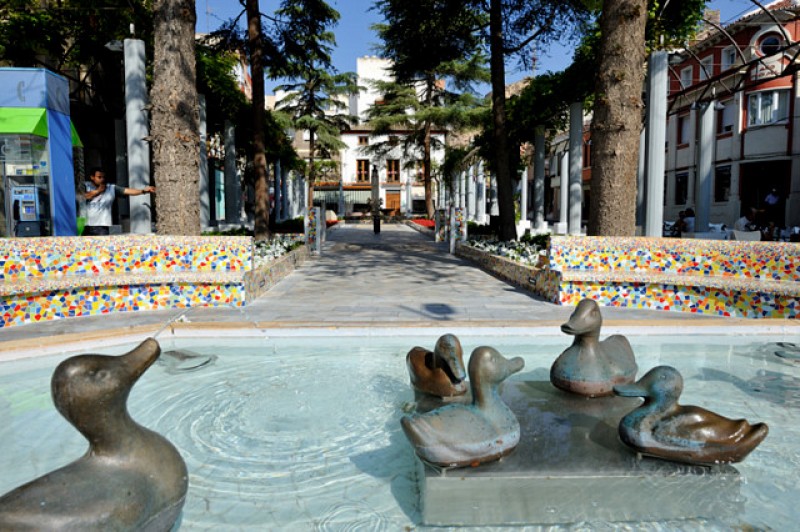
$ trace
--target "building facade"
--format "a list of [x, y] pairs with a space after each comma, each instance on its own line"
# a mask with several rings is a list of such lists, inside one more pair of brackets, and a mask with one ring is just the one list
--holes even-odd
[[[755, 208], [763, 216], [775, 221], [778, 226], [800, 225], [800, 112], [798, 87], [797, 60], [800, 49], [796, 43], [800, 26], [800, 1], [782, 0], [765, 5], [766, 10], [757, 9], [725, 27], [711, 25], [690, 47], [670, 55], [668, 121], [665, 170], [665, 219], [677, 219], [679, 211], [691, 208], [697, 210], [698, 202], [708, 202], [709, 222], [732, 226], [741, 214]], [[770, 205], [766, 198], [774, 189], [779, 199], [777, 205]], [[703, 158], [711, 161], [709, 172], [702, 163]]]

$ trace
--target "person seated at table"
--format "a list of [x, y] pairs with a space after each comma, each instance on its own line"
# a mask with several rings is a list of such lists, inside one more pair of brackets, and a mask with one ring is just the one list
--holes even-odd
[[742, 217], [737, 220], [734, 225], [734, 230], [741, 231], [751, 231], [756, 230], [755, 220], [756, 218], [756, 209], [752, 208], [744, 210]]

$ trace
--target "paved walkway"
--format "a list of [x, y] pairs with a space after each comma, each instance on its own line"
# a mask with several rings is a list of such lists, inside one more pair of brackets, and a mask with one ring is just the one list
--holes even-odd
[[[256, 327], [265, 329], [352, 328], [403, 328], [426, 327], [469, 328], [479, 327], [504, 328], [556, 327], [565, 321], [573, 309], [543, 301], [494, 277], [466, 261], [449, 254], [445, 245], [435, 243], [428, 237], [404, 225], [383, 225], [381, 233], [375, 236], [371, 225], [343, 225], [330, 230], [321, 255], [308, 261], [262, 297], [240, 309], [224, 307], [117, 314], [60, 320], [0, 330], [0, 351], [37, 341], [52, 343], [83, 338], [100, 338], [112, 334], [152, 332], [183, 315], [192, 323], [175, 325], [181, 327]], [[701, 317], [692, 314], [610, 308], [604, 308], [603, 315], [607, 326], [632, 324], [683, 327], [691, 325], [714, 326], [764, 325], [764, 320], [739, 320], [727, 318]], [[788, 326], [783, 320], [769, 320], [771, 327]]]

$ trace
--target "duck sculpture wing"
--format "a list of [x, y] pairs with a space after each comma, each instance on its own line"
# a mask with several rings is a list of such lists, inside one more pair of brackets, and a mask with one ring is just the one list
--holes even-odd
[[401, 419], [402, 428], [418, 455], [423, 461], [442, 467], [456, 467], [475, 465], [497, 459], [511, 452], [519, 442], [520, 428], [517, 418], [500, 398], [497, 387], [503, 380], [523, 367], [524, 363], [521, 358], [506, 359], [491, 347], [479, 347], [474, 350], [470, 358], [469, 371], [473, 399], [471, 404], [458, 404], [448, 405], [426, 413], [406, 416]]
[[670, 366], [659, 366], [651, 370], [636, 383], [615, 386], [614, 390], [618, 395], [632, 397], [644, 397], [644, 403], [621, 419], [619, 426], [619, 436], [624, 443], [640, 453], [670, 460], [702, 465], [737, 462], [743, 460], [768, 435], [768, 426], [763, 423], [752, 424], [742, 419], [730, 419], [703, 408], [689, 405], [679, 405], [678, 400], [683, 388], [683, 380], [679, 372]]

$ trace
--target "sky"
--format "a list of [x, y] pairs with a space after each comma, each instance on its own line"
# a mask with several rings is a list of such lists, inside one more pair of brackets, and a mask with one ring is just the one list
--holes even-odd
[[[341, 17], [339, 23], [334, 29], [338, 45], [333, 54], [333, 65], [341, 72], [356, 71], [356, 58], [368, 55], [377, 55], [375, 48], [379, 41], [377, 35], [371, 29], [371, 25], [380, 21], [380, 13], [370, 9], [375, 0], [329, 0], [330, 5], [340, 13]], [[221, 22], [236, 16], [242, 8], [237, 0], [196, 0], [198, 32], [209, 32], [217, 28]], [[569, 46], [553, 43], [546, 47], [539, 47], [536, 73], [562, 70], [571, 63], [572, 52]], [[723, 23], [731, 21], [756, 8], [751, 0], [715, 0], [708, 3], [708, 8], [720, 10]], [[507, 67], [507, 84], [533, 74], [531, 71], [522, 71], [512, 64]], [[262, 13], [273, 11], [280, 0], [260, 0]], [[267, 82], [268, 93], [278, 83]]]

